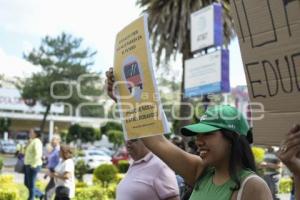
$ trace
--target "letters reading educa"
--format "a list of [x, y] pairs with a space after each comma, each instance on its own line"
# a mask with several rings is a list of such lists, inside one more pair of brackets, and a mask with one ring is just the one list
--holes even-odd
[[[262, 98], [271, 97], [275, 97], [279, 92], [279, 88], [281, 92], [288, 94], [289, 93], [300, 92], [300, 51], [291, 55], [285, 55], [280, 59], [278, 58], [273, 61], [265, 60], [249, 63], [245, 64], [246, 73], [247, 73], [252, 93], [252, 98], [264, 97]], [[251, 75], [251, 68], [257, 68], [262, 70], [262, 77], [256, 78]], [[257, 92], [256, 89], [262, 85], [267, 89], [264, 91]], [[285, 71], [289, 72], [287, 76], [283, 77], [283, 72]]]

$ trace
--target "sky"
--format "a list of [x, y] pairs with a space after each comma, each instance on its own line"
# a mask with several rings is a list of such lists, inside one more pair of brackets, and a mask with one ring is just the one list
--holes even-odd
[[[31, 74], [39, 69], [23, 59], [23, 54], [30, 51], [33, 47], [38, 47], [42, 38], [46, 35], [53, 36], [57, 36], [63, 31], [83, 39], [83, 46], [92, 48], [98, 52], [95, 58], [95, 65], [91, 67], [93, 71], [104, 73], [109, 67], [113, 65], [114, 43], [117, 32], [132, 21], [140, 16], [142, 9], [136, 6], [136, 0], [112, 0], [108, 1], [94, 0], [4, 0], [0, 0], [0, 74], [4, 74], [8, 78], [16, 76], [21, 77], [27, 77]], [[242, 85], [246, 84], [240, 51], [237, 39], [234, 39], [229, 47], [230, 53], [230, 72], [231, 86]], [[170, 63], [171, 68], [174, 74], [181, 74], [181, 65], [180, 56], [179, 59]]]

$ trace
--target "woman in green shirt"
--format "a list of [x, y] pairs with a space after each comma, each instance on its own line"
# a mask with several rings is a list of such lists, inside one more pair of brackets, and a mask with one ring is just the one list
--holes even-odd
[[[142, 138], [145, 145], [155, 154], [159, 157], [171, 168], [178, 174], [184, 178], [186, 183], [195, 188], [189, 200], [237, 200], [241, 199], [246, 200], [272, 200], [271, 192], [266, 184], [260, 177], [250, 175], [255, 173], [255, 167], [253, 155], [251, 151], [249, 143], [252, 139], [247, 121], [238, 110], [230, 106], [214, 106], [207, 109], [199, 123], [187, 126], [182, 129], [182, 134], [188, 136], [197, 136], [196, 142], [200, 152], [200, 156], [190, 154], [177, 147], [161, 135], [157, 136]], [[116, 101], [113, 91], [114, 77], [112, 67], [106, 74], [107, 78], [106, 82], [108, 95]]]
[[197, 136], [196, 142], [198, 146], [200, 154], [199, 156], [191, 155], [173, 146], [162, 136], [158, 136], [143, 138], [144, 142], [149, 149], [158, 156], [180, 175], [185, 178], [186, 183], [194, 187], [190, 200], [237, 200], [241, 199], [246, 200], [267, 200], [272, 199], [271, 193], [264, 180], [257, 176], [253, 176], [249, 179], [240, 193], [238, 199], [238, 193], [242, 186], [243, 180], [251, 175], [255, 174], [256, 170], [253, 155], [248, 140], [251, 140], [249, 128], [247, 122], [241, 114], [234, 108], [230, 106], [214, 106], [207, 109], [199, 123], [187, 126], [182, 129], [182, 134], [188, 136]]

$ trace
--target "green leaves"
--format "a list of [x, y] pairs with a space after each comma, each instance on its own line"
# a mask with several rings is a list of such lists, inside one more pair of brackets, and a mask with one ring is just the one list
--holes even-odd
[[224, 27], [225, 45], [230, 42], [230, 38], [234, 35], [233, 28], [233, 21], [230, 12], [230, 6], [229, 0], [218, 1], [214, 0], [171, 0], [167, 1], [151, 0], [137, 0], [137, 5], [144, 8], [144, 12], [149, 14], [149, 30], [151, 30], [152, 48], [156, 55], [157, 67], [161, 62], [161, 57], [163, 57], [165, 62], [169, 62], [171, 56], [173, 55], [175, 59], [176, 53], [184, 53], [185, 49], [189, 50], [190, 40], [190, 14], [204, 7], [209, 5], [214, 2], [221, 2], [223, 9]]
[[83, 127], [78, 124], [73, 124], [75, 125], [70, 126], [67, 137], [67, 142], [76, 141], [77, 139], [81, 139], [82, 142], [93, 142], [96, 140], [102, 139], [101, 138], [101, 134], [99, 129], [99, 131], [91, 127]]
[[[103, 87], [99, 86], [101, 83], [100, 74], [93, 73], [89, 70], [89, 66], [94, 64], [94, 57], [97, 51], [94, 51], [89, 48], [82, 48], [82, 38], [77, 38], [69, 34], [63, 33], [55, 37], [46, 36], [42, 39], [39, 47], [24, 55], [25, 59], [33, 64], [41, 67], [41, 71], [34, 74], [29, 78], [22, 80], [18, 86], [24, 99], [30, 99], [40, 101], [43, 105], [48, 107], [57, 102], [67, 103], [74, 108], [68, 112], [75, 113], [75, 109], [79, 104], [93, 100], [87, 96], [95, 95], [100, 96], [103, 92]], [[41, 127], [45, 124], [45, 120], [48, 114], [46, 111]], [[87, 79], [83, 80], [79, 78], [84, 75]], [[78, 94], [80, 91], [83, 95]], [[81, 90], [78, 92], [78, 87]], [[94, 84], [96, 82], [99, 84]]]

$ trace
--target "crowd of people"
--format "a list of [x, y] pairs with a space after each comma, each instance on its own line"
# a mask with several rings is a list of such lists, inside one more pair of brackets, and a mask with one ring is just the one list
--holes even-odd
[[[189, 197], [190, 200], [211, 199], [252, 199], [255, 193], [255, 199], [267, 200], [273, 198], [272, 194], [268, 185], [261, 177], [256, 174], [256, 167], [253, 154], [250, 147], [253, 140], [252, 130], [249, 126], [247, 121], [241, 113], [236, 108], [225, 105], [209, 107], [205, 112], [199, 123], [186, 126], [181, 129], [181, 133], [186, 136], [195, 136], [199, 155], [194, 155], [185, 151], [181, 148], [171, 142], [161, 135], [142, 138], [138, 139], [147, 149], [159, 158], [171, 168], [175, 173], [184, 178], [184, 182], [194, 190]], [[286, 165], [293, 175], [294, 179], [295, 199], [300, 200], [300, 125], [295, 125], [288, 133], [277, 154], [278, 158]], [[111, 68], [106, 73], [107, 78], [106, 82], [108, 95], [116, 102], [116, 97], [114, 91], [114, 80], [113, 69]], [[117, 200], [126, 199], [126, 197], [117, 194]], [[140, 193], [139, 189], [134, 192]], [[139, 176], [132, 176], [137, 179]], [[127, 184], [127, 188], [132, 187]], [[134, 200], [139, 198], [130, 198]], [[127, 143], [131, 143], [130, 139]]]
[[73, 152], [71, 148], [67, 145], [61, 145], [61, 140], [59, 135], [53, 135], [51, 142], [51, 146], [47, 155], [47, 170], [46, 174], [44, 178], [50, 177], [49, 183], [48, 183], [44, 192], [40, 191], [35, 185], [36, 185], [37, 176], [41, 169], [43, 163], [42, 159], [43, 155], [43, 145], [40, 138], [41, 136], [41, 132], [39, 128], [34, 128], [30, 130], [29, 141], [25, 147], [19, 147], [17, 154], [18, 161], [17, 164], [20, 165], [24, 164], [22, 168], [17, 171], [24, 173], [24, 184], [29, 192], [28, 200], [33, 200], [38, 197], [41, 200], [51, 200], [54, 195], [54, 200], [69, 200], [75, 196], [75, 178], [74, 174], [75, 168], [73, 158]]
[[[266, 155], [266, 161], [257, 166], [251, 149], [253, 138], [252, 130], [243, 115], [234, 107], [227, 105], [209, 106], [198, 123], [182, 127], [181, 134], [187, 137], [195, 137], [195, 144], [188, 144], [188, 149], [181, 137], [177, 135], [169, 140], [162, 135], [133, 139], [125, 141], [127, 150], [133, 160], [125, 176], [117, 186], [116, 195], [116, 200], [188, 200], [224, 199], [241, 200], [253, 199], [253, 193], [256, 200], [267, 200], [276, 199], [276, 186], [268, 178], [278, 174], [278, 170], [281, 166], [280, 161], [289, 169], [293, 176], [293, 192], [290, 199], [300, 200], [300, 125], [296, 125], [289, 130], [277, 153], [270, 148]], [[49, 177], [49, 182], [43, 192], [35, 187], [37, 175], [41, 171], [43, 146], [40, 138], [42, 133], [38, 128], [30, 129], [30, 139], [25, 148], [20, 148], [17, 156], [19, 160], [23, 160], [24, 183], [29, 192], [28, 200], [40, 199], [51, 200], [54, 195], [54, 200], [65, 200], [72, 199], [75, 195], [75, 169], [72, 149], [67, 145], [61, 144], [60, 136], [55, 134], [51, 139], [51, 146], [47, 155], [47, 172], [44, 178]], [[107, 79], [107, 92], [112, 99], [116, 100], [113, 91], [114, 78], [112, 68], [106, 73]], [[266, 172], [262, 177], [257, 171], [257, 167], [264, 167]]]

